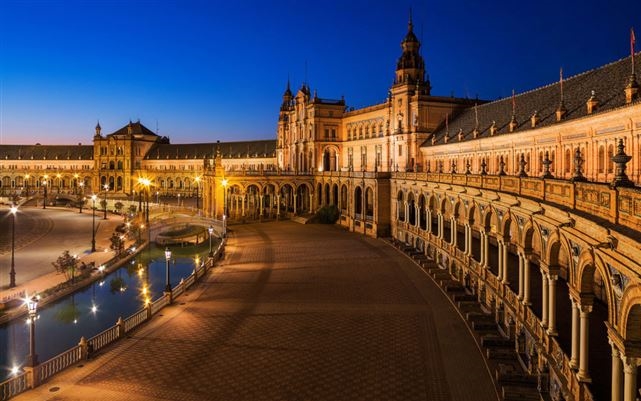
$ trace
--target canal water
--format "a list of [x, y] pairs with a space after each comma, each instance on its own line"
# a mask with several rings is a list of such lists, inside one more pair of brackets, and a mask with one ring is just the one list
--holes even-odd
[[[36, 322], [36, 352], [39, 362], [43, 362], [78, 344], [81, 337], [88, 339], [114, 325], [119, 317], [126, 318], [142, 308], [147, 298], [152, 301], [162, 296], [165, 287], [166, 267], [164, 249], [152, 245], [138, 254], [135, 259], [91, 285], [53, 303], [38, 309], [38, 316]], [[26, 316], [14, 320], [0, 327], [0, 382], [10, 377], [12, 368], [24, 366], [29, 352], [29, 326]], [[187, 278], [208, 254], [209, 248], [206, 242], [198, 246], [172, 248], [172, 256], [169, 267], [172, 287], [179, 283], [181, 279]]]

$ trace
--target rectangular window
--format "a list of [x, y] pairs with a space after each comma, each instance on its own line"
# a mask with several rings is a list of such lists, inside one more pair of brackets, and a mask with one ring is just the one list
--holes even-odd
[[402, 145], [398, 145], [398, 156], [402, 156]]

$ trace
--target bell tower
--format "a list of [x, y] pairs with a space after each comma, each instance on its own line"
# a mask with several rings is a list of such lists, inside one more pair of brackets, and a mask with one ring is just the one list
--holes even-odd
[[420, 52], [420, 43], [413, 31], [413, 25], [411, 11], [410, 12], [408, 26], [408, 31], [405, 37], [401, 43], [402, 53], [397, 62], [396, 74], [394, 84], [415, 84], [425, 82], [425, 64]]

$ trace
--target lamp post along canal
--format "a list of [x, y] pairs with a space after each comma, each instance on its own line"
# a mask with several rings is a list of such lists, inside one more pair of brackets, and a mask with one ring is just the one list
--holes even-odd
[[92, 202], [92, 240], [91, 244], [92, 246], [91, 251], [94, 252], [96, 251], [95, 244], [95, 221], [96, 201], [96, 196], [95, 194], [91, 196]]
[[46, 209], [47, 197], [47, 175], [44, 176], [45, 180], [43, 180], [43, 187], [44, 185], [43, 193], [44, 197], [43, 202], [43, 209]]
[[169, 264], [171, 257], [172, 253], [167, 246], [165, 250], [166, 268], [166, 281], [165, 292], [170, 293], [171, 295], [172, 289], [170, 281], [170, 275]]
[[27, 360], [27, 367], [33, 367], [38, 364], [35, 345], [35, 321], [37, 317], [37, 311], [38, 299], [35, 295], [26, 301], [29, 318], [30, 331], [29, 354]]
[[212, 241], [212, 237], [214, 230], [213, 226], [210, 225], [208, 229], [209, 239], [209, 257], [213, 257]]
[[10, 281], [9, 287], [13, 289], [16, 285], [15, 274], [16, 276], [15, 267], [15, 261], [14, 257], [15, 249], [15, 221], [17, 210], [18, 210], [16, 206], [13, 206], [9, 209], [12, 216], [12, 235], [11, 258]]
[[107, 184], [104, 185], [105, 194], [104, 199], [105, 203], [104, 208], [104, 214], [103, 219], [106, 220], [107, 220], [107, 193], [109, 189], [109, 185]]
[[226, 237], [226, 216], [227, 218], [226, 211], [227, 207], [226, 198], [227, 189], [228, 181], [227, 179], [223, 178], [221, 182], [221, 183], [223, 187], [223, 213], [222, 217], [223, 221], [223, 237]]
[[198, 211], [199, 207], [199, 192], [200, 180], [200, 176], [198, 176], [195, 178], [196, 184], [196, 208]]

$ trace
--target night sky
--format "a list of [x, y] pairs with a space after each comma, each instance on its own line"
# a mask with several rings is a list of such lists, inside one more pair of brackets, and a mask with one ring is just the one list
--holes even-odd
[[0, 0], [0, 144], [89, 144], [98, 119], [106, 134], [138, 119], [149, 128], [171, 138], [172, 143], [186, 143], [275, 138], [278, 110], [288, 77], [295, 91], [305, 79], [321, 98], [339, 99], [343, 94], [348, 105], [358, 108], [384, 101], [393, 77], [402, 39], [406, 32], [410, 6], [434, 95], [495, 99], [557, 81], [561, 65], [567, 77], [630, 55], [630, 27], [635, 28], [641, 49], [641, 0], [602, 1], [591, 0], [487, 1], [334, 0], [321, 2], [303, 1], [236, 1], [136, 0], [126, 1]]

